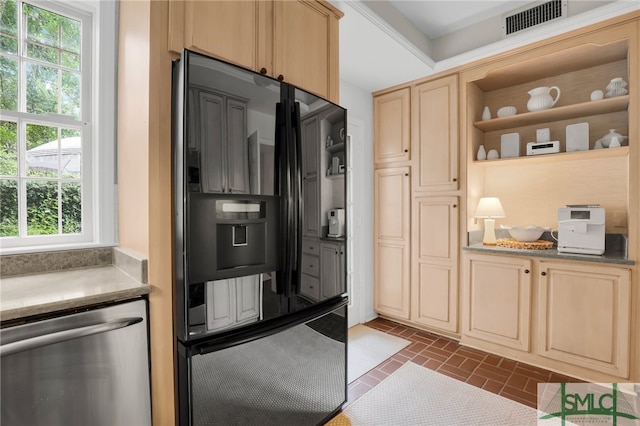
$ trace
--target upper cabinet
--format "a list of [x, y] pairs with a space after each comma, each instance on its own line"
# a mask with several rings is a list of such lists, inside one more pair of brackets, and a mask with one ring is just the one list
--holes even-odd
[[413, 184], [413, 190], [418, 192], [429, 191], [442, 191], [449, 190], [454, 191], [458, 189], [458, 95], [457, 74], [432, 81], [426, 82], [413, 87], [411, 96], [412, 104], [411, 108], [412, 116], [411, 124], [412, 128], [412, 151], [414, 163]]
[[204, 53], [231, 62], [294, 85], [337, 103], [339, 95], [338, 34], [338, 21], [343, 15], [339, 10], [324, 1], [260, 1], [256, 0], [236, 1], [188, 1], [170, 1], [169, 49], [178, 53], [184, 48]]
[[410, 161], [410, 87], [399, 89], [399, 90], [374, 97], [374, 162], [377, 164]]

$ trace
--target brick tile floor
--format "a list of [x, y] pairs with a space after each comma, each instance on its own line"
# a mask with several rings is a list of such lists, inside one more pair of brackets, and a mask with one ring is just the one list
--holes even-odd
[[579, 382], [579, 380], [529, 365], [459, 345], [456, 341], [396, 323], [385, 319], [378, 318], [365, 324], [365, 325], [378, 330], [410, 340], [411, 344], [353, 382], [348, 387], [348, 401], [352, 402], [374, 387], [407, 362], [412, 362], [459, 380], [529, 406], [535, 409], [537, 404], [537, 383]]

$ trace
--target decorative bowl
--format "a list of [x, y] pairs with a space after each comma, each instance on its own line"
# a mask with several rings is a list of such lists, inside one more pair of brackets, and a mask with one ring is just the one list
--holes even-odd
[[521, 226], [513, 226], [501, 225], [501, 229], [507, 229], [511, 237], [519, 241], [530, 242], [538, 240], [543, 233], [550, 230], [550, 228], [546, 228], [533, 225], [529, 225], [525, 227]]
[[517, 111], [515, 107], [513, 106], [505, 106], [498, 109], [497, 114], [499, 118], [516, 115]]

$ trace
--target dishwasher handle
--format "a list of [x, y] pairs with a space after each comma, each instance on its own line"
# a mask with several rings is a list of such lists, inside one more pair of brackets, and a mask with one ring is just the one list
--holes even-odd
[[130, 326], [142, 322], [144, 318], [138, 317], [130, 317], [117, 319], [93, 325], [74, 328], [70, 329], [38, 336], [0, 345], [0, 357], [2, 357], [29, 350], [49, 345], [111, 331]]

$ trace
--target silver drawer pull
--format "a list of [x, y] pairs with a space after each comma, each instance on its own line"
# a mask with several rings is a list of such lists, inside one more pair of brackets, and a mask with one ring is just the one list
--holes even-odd
[[135, 317], [131, 318], [122, 318], [94, 325], [75, 328], [47, 334], [10, 343], [0, 345], [0, 355], [2, 357], [29, 350], [45, 346], [79, 338], [115, 330], [129, 326], [143, 321], [142, 317]]

